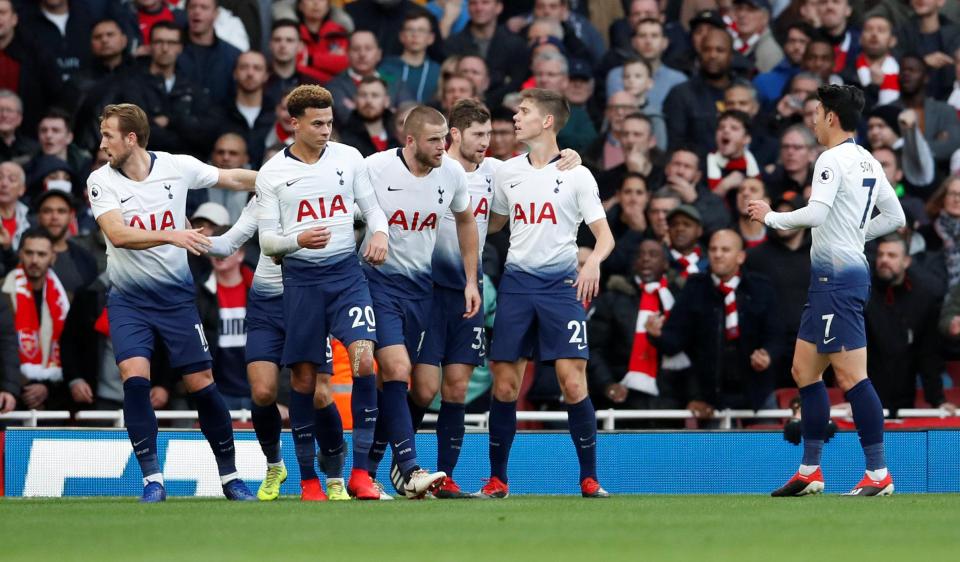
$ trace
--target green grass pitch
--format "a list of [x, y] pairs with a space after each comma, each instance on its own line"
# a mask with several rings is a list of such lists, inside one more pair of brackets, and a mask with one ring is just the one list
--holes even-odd
[[283, 498], [277, 502], [241, 504], [212, 499], [170, 499], [166, 504], [143, 506], [130, 499], [0, 499], [0, 560], [37, 561], [205, 561], [356, 560], [367, 562], [415, 560], [420, 562], [533, 560], [595, 562], [618, 560], [848, 561], [871, 560], [957, 560], [960, 555], [960, 495], [898, 495], [888, 498], [847, 498], [832, 496], [777, 500], [759, 496], [620, 496], [605, 501], [558, 497], [513, 497], [500, 501], [485, 500], [303, 504], [296, 498]]

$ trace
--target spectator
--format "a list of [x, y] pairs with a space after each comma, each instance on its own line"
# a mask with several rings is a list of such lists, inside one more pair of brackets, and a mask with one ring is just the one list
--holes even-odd
[[936, 162], [940, 165], [946, 165], [954, 151], [960, 148], [960, 121], [956, 110], [944, 102], [933, 99], [926, 95], [927, 85], [930, 69], [921, 57], [909, 54], [900, 58], [900, 70], [899, 81], [901, 96], [895, 105], [904, 109], [914, 109], [918, 115], [923, 115], [922, 121], [918, 119], [917, 124], [931, 148]]
[[186, 17], [182, 10], [170, 7], [172, 5], [164, 0], [135, 0], [136, 15], [140, 32], [139, 39], [140, 46], [135, 50], [136, 56], [150, 56], [150, 51], [149, 47], [152, 42], [152, 27], [159, 22], [168, 22], [182, 29], [187, 26]]
[[419, 103], [424, 103], [432, 99], [437, 90], [440, 73], [440, 63], [427, 57], [427, 48], [434, 43], [435, 37], [431, 28], [431, 20], [428, 14], [421, 12], [411, 12], [405, 19], [400, 30], [400, 41], [403, 46], [403, 52], [398, 56], [385, 58], [379, 69], [387, 83], [393, 84], [397, 91], [394, 104], [406, 99], [412, 99]]
[[[244, 353], [246, 342], [246, 311], [247, 295], [253, 280], [253, 271], [243, 264], [244, 252], [242, 248], [226, 258], [208, 258], [212, 265], [212, 272], [208, 277], [197, 279], [198, 309], [214, 363], [214, 379], [229, 409], [234, 410], [252, 408], [250, 385], [247, 380]], [[228, 226], [221, 226], [214, 231], [214, 235], [221, 235], [228, 230]]]
[[44, 111], [55, 102], [61, 90], [62, 78], [56, 63], [45, 49], [36, 48], [28, 29], [25, 33], [22, 27], [18, 30], [18, 13], [12, 0], [0, 0], [0, 88], [12, 91], [30, 102], [23, 110], [23, 128], [32, 135]]
[[[460, 57], [456, 65], [456, 69], [455, 74], [460, 74], [465, 76], [473, 82], [476, 92], [477, 99], [490, 103], [487, 99], [488, 92], [490, 85], [490, 74], [485, 60], [478, 55], [465, 55]], [[593, 92], [591, 88], [589, 98]]]
[[[73, 143], [74, 137], [69, 114], [60, 108], [51, 108], [41, 120], [38, 127], [38, 136], [40, 144], [40, 150], [24, 168], [31, 177], [38, 173], [43, 156], [53, 156], [67, 163], [73, 173], [89, 170], [91, 159], [90, 153]], [[82, 192], [83, 188], [78, 185], [78, 191]]]
[[512, 113], [505, 109], [493, 109], [491, 118], [492, 128], [490, 146], [488, 150], [491, 157], [504, 161], [518, 155], [522, 152], [522, 148], [516, 140], [514, 123]]
[[817, 90], [822, 83], [816, 75], [808, 72], [800, 72], [790, 80], [786, 92], [777, 103], [775, 111], [766, 129], [772, 133], [778, 135], [786, 128], [804, 122], [804, 104], [811, 96], [815, 97]]
[[882, 166], [885, 176], [899, 198], [904, 211], [907, 216], [913, 217], [915, 224], [909, 226], [912, 228], [929, 223], [929, 219], [926, 215], [924, 201], [918, 197], [908, 194], [903, 183], [904, 177], [899, 154], [891, 148], [882, 147], [872, 151], [872, 155]]
[[586, 152], [585, 159], [594, 169], [600, 172], [614, 168], [620, 165], [624, 162], [625, 155], [620, 140], [620, 136], [625, 118], [638, 110], [638, 104], [636, 99], [632, 94], [622, 91], [616, 93], [608, 99], [605, 110], [606, 126], [599, 136]]
[[[562, 92], [567, 92], [571, 77], [567, 59], [562, 54], [548, 53], [543, 53], [535, 56], [532, 66], [535, 87]], [[559, 145], [581, 152], [586, 151], [598, 136], [584, 104], [578, 104], [570, 103], [570, 118], [558, 137]], [[574, 61], [576, 65], [575, 70], [578, 81], [592, 80], [592, 76], [589, 70], [582, 61]]]
[[883, 405], [895, 418], [897, 409], [914, 407], [918, 374], [922, 383], [926, 401], [934, 407], [944, 407], [952, 414], [957, 408], [944, 399], [941, 375], [944, 368], [938, 322], [940, 314], [941, 298], [908, 270], [911, 264], [907, 241], [899, 234], [890, 234], [879, 241], [871, 292], [864, 314], [867, 335], [868, 371]]
[[214, 22], [219, 11], [217, 0], [187, 0], [186, 7], [188, 18], [187, 42], [178, 60], [178, 69], [193, 82], [208, 90], [212, 103], [216, 106], [226, 105], [234, 89], [233, 72], [236, 66], [236, 62], [241, 53], [241, 50], [218, 37], [214, 29]]
[[497, 23], [497, 19], [503, 9], [503, 0], [469, 0], [468, 5], [469, 23], [464, 30], [451, 36], [444, 44], [448, 53], [462, 55], [477, 55], [486, 61], [490, 74], [490, 85], [487, 100], [491, 107], [498, 105], [506, 93], [517, 89], [527, 76], [526, 55], [527, 47], [522, 39]]
[[735, 110], [727, 110], [720, 115], [716, 132], [716, 151], [709, 154], [706, 161], [708, 186], [712, 192], [722, 198], [727, 198], [729, 192], [737, 187], [747, 178], [757, 178], [760, 174], [760, 168], [755, 158], [748, 148], [751, 140], [749, 118], [744, 112]]
[[587, 49], [591, 59], [586, 61], [592, 66], [598, 64], [605, 54], [606, 48], [606, 42], [587, 17], [571, 10], [569, 0], [535, 0], [532, 14], [532, 18], [550, 19], [563, 25], [565, 34], [572, 31], [572, 36], [576, 37]]
[[702, 219], [698, 210], [693, 206], [686, 204], [681, 204], [668, 213], [666, 218], [668, 227], [669, 242], [667, 246], [669, 253], [669, 268], [676, 272], [678, 284], [682, 287], [690, 276], [708, 270], [708, 259], [704, 255], [698, 241], [703, 235]]
[[377, 68], [382, 58], [382, 54], [374, 34], [369, 31], [356, 31], [350, 37], [348, 49], [348, 57], [349, 65], [347, 70], [333, 78], [327, 85], [327, 89], [331, 92], [334, 100], [334, 113], [336, 124], [341, 125], [345, 123], [355, 108], [354, 100], [357, 92], [357, 87], [363, 77], [370, 76], [379, 76]]
[[[641, 19], [635, 27], [636, 31], [631, 41], [632, 47], [640, 58], [648, 63], [651, 71], [652, 85], [646, 96], [647, 105], [642, 109], [649, 113], [662, 113], [665, 99], [673, 87], [687, 81], [687, 77], [681, 72], [668, 66], [663, 62], [662, 58], [669, 45], [665, 32], [665, 25], [658, 19]], [[614, 93], [624, 89], [623, 77], [624, 67], [616, 67], [607, 74], [607, 96], [611, 97]], [[653, 0], [641, 0], [647, 2]]]
[[[83, 192], [82, 185], [76, 180], [74, 172], [66, 162], [54, 156], [40, 155], [35, 160], [30, 174], [27, 178], [27, 194], [21, 199], [36, 211], [36, 202], [45, 192], [52, 189], [76, 196], [81, 196]], [[75, 231], [79, 225], [74, 222], [71, 226]]]
[[745, 248], [749, 250], [758, 246], [767, 240], [768, 231], [764, 224], [750, 220], [747, 208], [749, 202], [755, 200], [764, 200], [770, 203], [763, 181], [759, 178], [745, 178], [736, 189], [734, 220], [735, 229], [744, 241]]
[[300, 16], [300, 37], [307, 53], [308, 61], [307, 65], [312, 71], [313, 78], [323, 84], [348, 68], [349, 63], [347, 53], [349, 41], [349, 34], [353, 29], [352, 21], [348, 15], [339, 8], [330, 6], [330, 0], [298, 0], [298, 9]]
[[783, 49], [784, 57], [774, 68], [759, 74], [754, 78], [753, 83], [758, 93], [758, 101], [765, 110], [771, 109], [782, 93], [789, 80], [801, 70], [801, 64], [807, 47], [814, 33], [813, 27], [804, 22], [794, 22], [787, 29]]
[[14, 318], [14, 327], [19, 345], [20, 373], [24, 380], [20, 398], [27, 409], [55, 409], [64, 401], [59, 347], [62, 330], [70, 305], [66, 291], [51, 268], [56, 257], [50, 235], [41, 228], [32, 228], [23, 234], [19, 250], [20, 265], [6, 276], [2, 290], [10, 300]]
[[269, 149], [278, 147], [282, 148], [293, 144], [294, 140], [294, 131], [291, 117], [288, 112], [285, 93], [279, 99], [274, 109], [275, 122], [273, 127], [265, 140], [265, 152], [263, 162], [266, 163], [272, 156]]
[[944, 5], [944, 0], [910, 0], [914, 15], [909, 24], [902, 27], [897, 33], [903, 51], [917, 53], [923, 57], [930, 70], [927, 94], [933, 98], [943, 100], [948, 96], [956, 80], [954, 69], [957, 59], [956, 51], [960, 48], [960, 25], [940, 13]]
[[896, 151], [898, 157], [902, 159], [904, 170], [904, 176], [917, 192], [927, 195], [929, 186], [933, 183], [936, 170], [934, 158], [929, 145], [917, 126], [918, 117], [917, 112], [911, 109], [903, 110], [895, 105], [875, 107], [867, 119], [867, 140], [872, 150], [884, 148]]
[[878, 104], [883, 105], [895, 102], [900, 96], [897, 77], [899, 73], [899, 65], [891, 52], [898, 41], [893, 32], [893, 22], [883, 15], [874, 15], [865, 20], [860, 40], [862, 52], [857, 56], [855, 63], [856, 83], [864, 90], [867, 108]]
[[340, 130], [341, 142], [357, 148], [361, 153], [365, 157], [384, 150], [400, 146], [398, 141], [392, 134], [390, 126], [393, 116], [389, 109], [389, 98], [387, 92], [387, 85], [381, 78], [370, 76], [363, 78], [358, 88], [356, 103], [357, 109], [353, 111], [345, 127]]
[[262, 53], [250, 51], [237, 57], [234, 79], [237, 86], [234, 105], [227, 108], [224, 129], [240, 134], [245, 140], [250, 162], [253, 168], [258, 168], [262, 162], [265, 140], [275, 122], [274, 105], [265, 95], [265, 88], [267, 80], [267, 62]]
[[[650, 195], [644, 176], [631, 172], [627, 172], [616, 192], [616, 201], [607, 212], [607, 219], [616, 242], [615, 248], [604, 263], [604, 274], [630, 276], [637, 250], [643, 240], [655, 238], [647, 220], [647, 211]], [[593, 244], [580, 244], [581, 246]]]
[[437, 41], [428, 51], [427, 57], [438, 61], [443, 57], [442, 38], [437, 21], [425, 8], [410, 0], [356, 0], [347, 4], [345, 10], [352, 20], [356, 30], [364, 30], [372, 32], [386, 57], [398, 56], [405, 50], [397, 30], [402, 30], [407, 17], [414, 14], [421, 16], [425, 16], [430, 24], [430, 30]]
[[[319, 76], [301, 63], [304, 45], [300, 36], [300, 26], [295, 20], [277, 20], [273, 25], [269, 42], [270, 60], [269, 75], [265, 90], [265, 96], [272, 103], [277, 103], [283, 94], [302, 84], [313, 84], [318, 82]], [[329, 76], [322, 81], [329, 81]]]
[[71, 225], [75, 223], [77, 210], [75, 200], [68, 191], [62, 191], [58, 189], [50, 189], [42, 194], [36, 202], [37, 224], [51, 236], [55, 258], [52, 269], [70, 298], [79, 290], [91, 284], [99, 274], [96, 261], [92, 254], [72, 239]]
[[[193, 228], [200, 228], [202, 234], [209, 237], [220, 227], [231, 225], [229, 211], [221, 204], [209, 201], [200, 204], [190, 216], [189, 222]], [[211, 261], [205, 256], [199, 256], [188, 254], [188, 264], [194, 281], [199, 282], [208, 278], [211, 271]]]
[[774, 37], [770, 29], [771, 7], [768, 0], [734, 0], [733, 19], [736, 25], [737, 35], [734, 47], [743, 55], [754, 64], [758, 72], [767, 72], [778, 66], [784, 57], [784, 53]]
[[839, 74], [852, 67], [860, 51], [860, 30], [850, 25], [850, 19], [852, 11], [848, 0], [822, 0], [817, 6], [818, 16], [821, 26], [821, 30], [833, 45], [835, 54], [833, 72]]
[[745, 255], [740, 237], [732, 230], [720, 230], [711, 236], [709, 250], [710, 262], [709, 273], [690, 276], [665, 324], [663, 315], [651, 315], [645, 325], [649, 337], [659, 352], [666, 354], [688, 353], [693, 365], [693, 375], [688, 382], [691, 400], [686, 406], [700, 419], [710, 419], [715, 409], [734, 408], [765, 409], [775, 407], [773, 380], [769, 368], [780, 352], [776, 336], [776, 296], [768, 281], [759, 275], [741, 270]]
[[646, 215], [650, 229], [655, 239], [662, 242], [665, 246], [670, 247], [669, 227], [667, 219], [670, 213], [682, 203], [680, 198], [675, 191], [665, 186], [652, 194], [648, 202]]
[[623, 78], [624, 90], [634, 96], [638, 103], [638, 109], [650, 120], [657, 145], [662, 151], [668, 146], [667, 131], [662, 112], [662, 103], [654, 108], [649, 101], [648, 96], [653, 86], [651, 66], [643, 59], [629, 59], [623, 66]]
[[681, 147], [675, 150], [670, 154], [664, 171], [665, 181], [664, 185], [676, 193], [684, 204], [693, 206], [697, 209], [705, 231], [709, 233], [729, 225], [729, 215], [722, 199], [710, 190], [706, 184], [702, 181], [703, 177], [700, 166], [700, 159], [693, 149]]
[[643, 55], [633, 42], [638, 32], [638, 24], [644, 20], [652, 20], [662, 23], [661, 34], [666, 40], [664, 57], [666, 61], [683, 60], [687, 51], [691, 48], [687, 33], [681, 23], [662, 11], [657, 0], [632, 0], [628, 3], [624, 2], [624, 7], [627, 17], [614, 21], [609, 28], [610, 47], [611, 51], [628, 53], [632, 48]]
[[20, 367], [18, 355], [18, 344], [13, 315], [11, 311], [9, 302], [4, 298], [0, 298], [0, 414], [7, 413], [16, 408], [21, 386]]
[[462, 99], [473, 98], [477, 98], [477, 91], [473, 81], [465, 75], [453, 74], [441, 81], [440, 98], [439, 106], [442, 113], [448, 114], [456, 102]]
[[641, 113], [631, 113], [624, 118], [620, 138], [625, 157], [624, 163], [596, 175], [601, 199], [608, 207], [617, 191], [621, 188], [624, 178], [631, 173], [642, 176], [646, 185], [660, 185], [663, 180], [663, 155], [656, 146], [657, 140], [654, 134], [650, 118]]
[[[210, 157], [210, 162], [213, 166], [222, 169], [249, 168], [251, 163], [247, 143], [243, 137], [235, 133], [225, 133], [217, 139]], [[234, 191], [219, 189], [207, 190], [208, 201], [221, 205], [228, 213], [228, 220], [224, 222], [217, 222], [216, 226], [233, 224], [237, 221], [249, 199], [249, 193], [240, 191]], [[198, 210], [194, 217], [202, 215]], [[217, 221], [223, 221], [218, 216]]]
[[[38, 143], [32, 139], [23, 136], [19, 131], [24, 119], [22, 99], [10, 90], [0, 90], [0, 142], [0, 161], [5, 162], [13, 159], [19, 164], [23, 164], [28, 161], [31, 155], [38, 151], [39, 147]], [[0, 0], [0, 11], [2, 11], [4, 1]]]
[[12, 269], [16, 263], [16, 254], [22, 234], [31, 226], [28, 218], [29, 212], [29, 207], [20, 200], [26, 189], [24, 172], [21, 166], [14, 162], [2, 162], [0, 166], [0, 217], [3, 227], [0, 232], [0, 264], [3, 268], [0, 273]]
[[151, 26], [150, 60], [147, 66], [128, 80], [124, 86], [129, 100], [142, 108], [150, 120], [150, 146], [157, 151], [186, 152], [203, 159], [212, 145], [220, 125], [220, 119], [213, 110], [209, 94], [205, 88], [176, 66], [183, 50], [183, 31], [174, 24], [166, 21], [159, 21]]
[[765, 124], [760, 116], [760, 105], [757, 91], [751, 82], [736, 80], [724, 91], [724, 110], [736, 110], [744, 113], [750, 118], [750, 132], [751, 140], [749, 144], [749, 150], [754, 156], [759, 166], [763, 167], [773, 163], [777, 160], [778, 146], [777, 139], [767, 134]]
[[935, 272], [939, 271], [943, 276], [948, 293], [960, 283], [960, 176], [953, 175], [946, 178], [940, 186], [931, 196], [927, 204], [927, 213], [931, 218], [930, 224], [920, 227], [917, 233], [923, 236], [928, 252], [939, 253], [938, 260], [943, 264], [930, 264], [930, 269]]
[[[796, 335], [800, 327], [801, 313], [807, 298], [810, 274], [810, 251], [811, 239], [806, 229], [783, 230], [774, 229], [763, 243], [748, 251], [744, 268], [765, 277], [772, 282], [777, 299], [777, 317], [779, 321], [773, 329], [774, 336], [779, 343], [777, 347], [784, 352], [770, 364], [776, 387], [791, 387], [795, 385], [791, 373]], [[773, 204], [773, 209], [778, 212], [790, 212], [804, 207], [804, 202], [799, 196], [789, 200], [781, 199]]]
[[437, 20], [441, 36], [444, 40], [454, 33], [458, 33], [466, 27], [469, 17], [466, 8], [468, 3], [467, 0], [430, 0], [425, 6]]
[[70, 9], [71, 0], [40, 0], [25, 6], [20, 19], [21, 31], [36, 45], [40, 47], [51, 56], [63, 84], [69, 82], [80, 70], [88, 65], [91, 57], [90, 46], [90, 34], [95, 18], [88, 6], [81, 9]]
[[784, 198], [789, 199], [802, 195], [807, 187], [811, 185], [812, 167], [816, 157], [816, 139], [811, 131], [802, 125], [793, 125], [785, 130], [781, 137], [779, 164], [768, 166], [768, 173], [763, 174], [763, 182], [767, 189], [768, 195], [774, 199]]
[[699, 156], [704, 156], [715, 148], [714, 139], [718, 116], [717, 105], [723, 98], [723, 92], [731, 84], [732, 39], [728, 33], [711, 27], [707, 32], [697, 56], [700, 64], [699, 72], [687, 82], [675, 86], [668, 95], [664, 103], [664, 116], [667, 122], [669, 146], [673, 148], [689, 145], [696, 147]]
[[831, 40], [819, 33], [812, 37], [806, 48], [801, 65], [801, 70], [815, 75], [824, 84], [842, 84], [843, 80], [835, 71], [835, 62], [838, 57]]
[[619, 275], [611, 277], [606, 289], [592, 305], [587, 327], [592, 357], [588, 363], [588, 383], [598, 406], [631, 409], [650, 409], [662, 407], [658, 397], [661, 393], [661, 362], [665, 369], [682, 360], [679, 356], [659, 358], [657, 349], [648, 338], [645, 327], [647, 317], [661, 314], [669, 317], [680, 289], [668, 281], [666, 256], [662, 244], [654, 240], [645, 240], [632, 253], [630, 272], [632, 279]]

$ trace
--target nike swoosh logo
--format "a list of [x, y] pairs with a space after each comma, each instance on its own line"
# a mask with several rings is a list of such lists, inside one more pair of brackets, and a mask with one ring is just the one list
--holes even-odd
[[298, 178], [296, 179], [290, 180], [286, 182], [286, 186], [290, 186], [296, 183], [302, 179], [304, 178]]
[[592, 437], [582, 438], [582, 437], [578, 439], [582, 442], [584, 441], [588, 441], [592, 439]]
[[231, 441], [229, 438], [228, 440], [220, 441], [218, 443], [219, 445], [223, 445], [230, 442]]
[[311, 426], [303, 426], [301, 427], [292, 427], [293, 431], [301, 431]]
[[121, 199], [120, 203], [122, 204], [125, 203], [133, 198], [135, 196], [131, 196], [125, 199]]
[[396, 447], [400, 447], [401, 446], [405, 443], [409, 441], [409, 439], [407, 439], [395, 444]]
[[578, 344], [578, 350], [582, 350], [587, 348], [587, 345], [585, 344]]
[[388, 185], [387, 191], [393, 192], [396, 191], [401, 191], [404, 189], [400, 188], [393, 188], [389, 186]]
[[518, 183], [514, 183], [509, 186], [511, 189], [515, 187], [521, 183], [523, 182], [516, 182]]
[[138, 446], [147, 440], [149, 438], [145, 438], [138, 441], [133, 444], [133, 447], [137, 447]]
[[835, 340], [837, 338], [835, 337], [831, 337], [831, 338], [823, 340], [823, 344], [828, 344]]
[[369, 413], [377, 411], [377, 409], [376, 408], [372, 409], [368, 409], [364, 408], [364, 413]]

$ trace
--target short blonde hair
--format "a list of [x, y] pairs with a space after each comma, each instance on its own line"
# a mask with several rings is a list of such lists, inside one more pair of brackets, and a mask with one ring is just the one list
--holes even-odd
[[148, 144], [150, 132], [149, 121], [145, 112], [139, 106], [129, 103], [107, 105], [104, 109], [101, 118], [101, 123], [112, 117], [117, 118], [119, 131], [125, 136], [132, 132], [136, 135], [138, 144], [141, 148], [145, 148]]

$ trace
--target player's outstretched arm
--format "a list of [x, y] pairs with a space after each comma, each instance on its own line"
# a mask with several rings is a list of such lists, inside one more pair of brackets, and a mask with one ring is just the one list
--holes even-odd
[[497, 213], [491, 211], [490, 217], [488, 223], [488, 234], [492, 234], [501, 231], [506, 224], [508, 220], [508, 216]]
[[210, 239], [202, 234], [200, 229], [172, 230], [161, 230], [157, 231], [135, 228], [124, 225], [122, 215], [120, 210], [115, 209], [102, 214], [98, 217], [97, 221], [101, 229], [114, 247], [135, 250], [143, 250], [167, 244], [171, 244], [186, 249], [196, 255], [206, 254], [210, 247]]
[[482, 304], [482, 300], [479, 293], [477, 281], [479, 246], [479, 239], [477, 225], [469, 206], [463, 210], [454, 213], [460, 250], [463, 257], [466, 280], [465, 296], [466, 302], [464, 318], [471, 318], [479, 312]]
[[234, 225], [222, 235], [210, 237], [211, 245], [209, 254], [214, 257], [224, 258], [233, 254], [257, 232], [257, 224], [256, 213], [257, 205], [255, 199], [251, 199]]
[[574, 149], [566, 148], [560, 151], [560, 159], [557, 163], [558, 170], [563, 171], [568, 171], [574, 169], [582, 163], [582, 158]]
[[596, 240], [594, 248], [584, 263], [574, 284], [577, 290], [577, 299], [586, 304], [599, 294], [600, 274], [600, 265], [610, 254], [616, 244], [606, 218], [601, 218], [588, 225]]
[[881, 237], [903, 227], [906, 223], [906, 218], [897, 196], [887, 180], [883, 178], [876, 205], [881, 214], [869, 221], [866, 233], [866, 242]]
[[216, 186], [225, 189], [240, 191], [254, 191], [257, 175], [257, 171], [236, 168], [234, 169], [220, 169], [218, 180]]
[[806, 206], [791, 212], [781, 213], [773, 212], [767, 202], [762, 200], [755, 200], [748, 203], [748, 213], [751, 219], [762, 223], [771, 228], [782, 230], [808, 228], [820, 226], [825, 221], [830, 210], [828, 205], [819, 201], [812, 201]]

